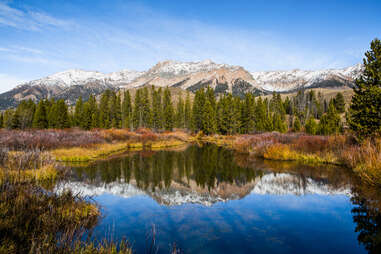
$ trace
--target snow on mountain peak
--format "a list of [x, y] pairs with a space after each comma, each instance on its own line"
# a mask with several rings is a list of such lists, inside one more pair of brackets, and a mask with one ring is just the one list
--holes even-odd
[[301, 87], [306, 88], [313, 86], [314, 84], [332, 77], [338, 78], [344, 80], [353, 81], [361, 75], [363, 68], [363, 64], [359, 64], [341, 69], [328, 69], [311, 71], [309, 70], [303, 70], [297, 69], [285, 71], [266, 71], [250, 72], [257, 86], [263, 88], [264, 90], [281, 92], [293, 90], [297, 89]]
[[218, 69], [223, 68], [235, 69], [240, 68], [236, 66], [232, 66], [224, 64], [217, 64], [210, 60], [211, 59], [207, 59], [200, 62], [181, 62], [169, 60], [168, 61], [160, 62], [150, 69], [147, 73], [149, 76], [160, 75], [165, 77], [169, 77], [181, 75], [185, 75], [200, 72], [207, 72]]

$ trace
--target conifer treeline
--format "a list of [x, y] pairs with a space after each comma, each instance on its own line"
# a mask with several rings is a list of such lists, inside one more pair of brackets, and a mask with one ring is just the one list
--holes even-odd
[[206, 134], [241, 134], [258, 132], [273, 131], [285, 132], [290, 130], [299, 131], [304, 130], [311, 134], [331, 134], [341, 132], [342, 128], [339, 114], [345, 111], [344, 96], [340, 93], [333, 99], [327, 102], [320, 93], [316, 95], [314, 91], [305, 92], [301, 91], [294, 97], [282, 100], [280, 95], [274, 93], [271, 99], [255, 98], [253, 94], [247, 93], [244, 98], [234, 97], [230, 94], [225, 94], [217, 98], [212, 88], [197, 90], [192, 104], [189, 92], [184, 99], [180, 96], [177, 100], [175, 105], [169, 88], [145, 88], [137, 89], [133, 99], [129, 91], [119, 92], [108, 90], [101, 95], [99, 102], [91, 95], [88, 101], [84, 102], [82, 98], [78, 99], [74, 108], [70, 111], [63, 100], [41, 100], [37, 105], [32, 101], [22, 101], [16, 109], [9, 109], [0, 115], [0, 126], [10, 129], [16, 129], [39, 128], [37, 129], [79, 127], [86, 130], [94, 128], [127, 128], [134, 130], [141, 127], [150, 128], [157, 131], [177, 128], [190, 130], [194, 132], [201, 131]]

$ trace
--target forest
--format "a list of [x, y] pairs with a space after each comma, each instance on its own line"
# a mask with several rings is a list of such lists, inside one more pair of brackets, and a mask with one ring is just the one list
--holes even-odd
[[243, 99], [227, 94], [217, 97], [212, 88], [200, 89], [192, 99], [189, 93], [183, 98], [179, 96], [175, 102], [169, 88], [157, 88], [153, 86], [138, 89], [133, 98], [128, 90], [115, 92], [108, 90], [102, 94], [98, 101], [92, 94], [87, 102], [79, 98], [74, 107], [70, 107], [62, 100], [43, 100], [36, 104], [32, 100], [22, 101], [16, 109], [9, 109], [0, 115], [0, 126], [9, 129], [63, 129], [73, 127], [78, 127], [87, 130], [97, 128], [124, 128], [135, 130], [142, 127], [151, 129], [155, 131], [171, 131], [175, 128], [196, 132], [201, 131], [205, 134], [221, 134], [225, 135], [242, 134], [248, 134], [271, 131], [277, 131], [283, 133], [290, 131], [298, 132], [302, 130], [310, 134], [318, 134], [325, 135], [343, 133], [344, 127], [340, 115], [345, 112], [345, 104], [343, 94], [339, 92], [334, 98], [328, 101], [320, 92], [300, 90], [295, 97], [286, 97], [283, 101], [280, 94], [273, 93], [272, 99], [257, 97], [248, 92]]

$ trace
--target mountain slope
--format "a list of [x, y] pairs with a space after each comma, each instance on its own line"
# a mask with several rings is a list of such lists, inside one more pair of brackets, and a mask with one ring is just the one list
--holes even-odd
[[150, 85], [175, 87], [194, 92], [201, 88], [209, 86], [213, 88], [217, 94], [230, 92], [237, 96], [242, 96], [248, 92], [258, 95], [265, 95], [275, 91], [285, 93], [293, 92], [299, 89], [308, 88], [344, 88], [353, 87], [354, 81], [362, 73], [362, 65], [360, 64], [343, 69], [335, 69], [311, 71], [296, 70], [284, 71], [249, 72], [242, 67], [215, 63], [209, 60], [198, 62], [182, 62], [170, 61], [160, 62], [147, 71], [143, 72], [124, 70], [107, 74], [95, 71], [88, 71], [73, 69], [58, 73], [36, 80], [24, 83], [9, 91], [0, 95], [0, 110], [15, 106], [22, 100], [31, 99], [35, 101], [45, 98], [63, 99], [69, 104], [74, 104], [80, 95], [86, 100], [90, 94], [98, 95], [107, 89], [130, 89]]
[[145, 73], [124, 87], [126, 89], [148, 85], [152, 85], [164, 87], [169, 86], [177, 87], [194, 92], [201, 88], [209, 86], [215, 89], [216, 93], [222, 93], [229, 92], [239, 96], [246, 92], [252, 92], [258, 94], [264, 94], [261, 88], [253, 87], [254, 81], [250, 73], [243, 68], [238, 66], [231, 66], [224, 64], [217, 64], [209, 60], [206, 60], [201, 62], [191, 62], [185, 63], [181, 62], [169, 61], [161, 62], [156, 65]]
[[298, 70], [284, 71], [251, 72], [251, 74], [256, 83], [257, 86], [267, 91], [288, 92], [292, 92], [301, 88], [323, 88], [328, 87], [332, 88], [345, 86], [352, 87], [354, 83], [354, 80], [360, 76], [362, 71], [362, 67], [361, 63], [356, 65], [342, 69], [334, 69], [311, 71]]

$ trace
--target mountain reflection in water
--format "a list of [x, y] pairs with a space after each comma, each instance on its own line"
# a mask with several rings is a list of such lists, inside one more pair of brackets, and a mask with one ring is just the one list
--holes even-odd
[[[181, 151], [135, 152], [121, 157], [99, 162], [83, 167], [73, 167], [71, 179], [56, 186], [57, 193], [67, 189], [85, 196], [93, 196], [101, 206], [105, 214], [103, 221], [95, 230], [95, 234], [101, 235], [110, 230], [119, 238], [126, 236], [132, 243], [138, 254], [145, 251], [145, 234], [154, 223], [158, 229], [158, 239], [159, 253], [169, 253], [169, 244], [175, 242], [184, 252], [211, 253], [227, 252], [242, 253], [262, 252], [271, 253], [367, 253], [378, 253], [380, 241], [380, 220], [379, 211], [374, 204], [377, 193], [372, 196], [373, 202], [364, 197], [364, 188], [360, 189], [356, 179], [346, 169], [329, 166], [319, 167], [304, 166], [293, 163], [253, 160], [246, 155], [236, 154], [232, 151], [211, 145], [200, 146], [190, 146]], [[356, 237], [361, 244], [357, 244]]]

